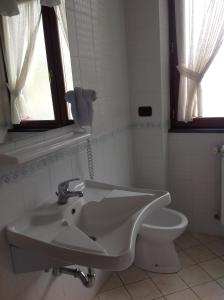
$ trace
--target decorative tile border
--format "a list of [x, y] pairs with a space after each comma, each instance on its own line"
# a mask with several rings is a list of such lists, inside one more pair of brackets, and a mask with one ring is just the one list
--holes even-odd
[[[50, 154], [21, 165], [17, 165], [0, 172], [0, 187], [5, 184], [10, 184], [24, 178], [32, 175], [36, 171], [40, 169], [44, 168], [65, 157], [75, 155], [81, 152], [86, 150], [87, 146], [87, 142], [85, 141], [66, 149], [59, 150]], [[113, 138], [123, 134], [131, 130], [136, 129], [164, 128], [168, 128], [168, 124], [163, 123], [159, 122], [158, 123], [152, 122], [137, 122], [130, 124], [121, 128], [118, 128], [109, 132], [100, 134], [98, 135], [94, 135], [90, 138], [92, 145], [97, 145], [95, 144], [103, 143]]]
[[[18, 181], [26, 177], [30, 176], [36, 171], [40, 169], [44, 168], [65, 157], [75, 155], [87, 149], [87, 143], [88, 142], [84, 141], [80, 143], [66, 149], [65, 148], [54, 152], [50, 154], [23, 164], [14, 166], [8, 168], [3, 170], [0, 174], [0, 187], [5, 184], [10, 184]], [[116, 136], [123, 134], [131, 129], [133, 125], [129, 125], [122, 128], [118, 128], [110, 132], [101, 134], [94, 136], [90, 137], [91, 143], [93, 145], [105, 142]]]
[[169, 126], [169, 122], [150, 122], [146, 121], [148, 122], [135, 122], [132, 124], [132, 128], [135, 129], [148, 129], [152, 128], [167, 129]]

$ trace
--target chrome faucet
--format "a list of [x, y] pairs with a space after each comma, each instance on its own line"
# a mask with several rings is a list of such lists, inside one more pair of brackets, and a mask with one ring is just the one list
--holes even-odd
[[[81, 178], [73, 178], [75, 179], [70, 179], [63, 182], [58, 185], [58, 192], [56, 192], [57, 197], [58, 195], [58, 199], [57, 203], [60, 205], [63, 205], [67, 203], [69, 198], [72, 197], [83, 197], [83, 193], [81, 190], [77, 190], [80, 186], [80, 188], [84, 186], [84, 183], [79, 179]], [[79, 181], [80, 183], [75, 186], [74, 189], [75, 190], [69, 190], [69, 183], [72, 182], [76, 182], [74, 181]]]

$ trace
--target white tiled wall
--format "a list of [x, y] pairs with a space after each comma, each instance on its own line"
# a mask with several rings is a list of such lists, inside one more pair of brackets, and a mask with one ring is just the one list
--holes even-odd
[[[169, 100], [169, 91], [167, 83], [168, 73], [168, 39], [167, 12], [166, 1], [149, 0], [126, 0], [126, 18], [127, 38], [129, 65], [129, 76], [131, 97], [132, 119], [136, 125], [133, 130], [134, 142], [134, 155], [135, 181], [136, 185], [154, 188], [166, 188], [166, 171], [167, 119], [168, 113], [166, 104]], [[152, 106], [152, 116], [143, 118], [138, 116], [138, 106]]]
[[[224, 234], [223, 224], [214, 219], [214, 214], [220, 211], [220, 205], [221, 157], [212, 153], [213, 147], [222, 145], [224, 141], [223, 134], [203, 133], [199, 134], [179, 133], [167, 133], [168, 125], [169, 85], [168, 66], [168, 55], [167, 12], [166, 1], [126, 0], [127, 29], [127, 39], [129, 63], [129, 71], [131, 98], [132, 118], [136, 125], [133, 130], [134, 138], [134, 165], [135, 183], [140, 186], [145, 186], [155, 188], [166, 188], [171, 192], [172, 200], [172, 207], [186, 214], [189, 219], [189, 229], [215, 234]], [[152, 105], [153, 115], [150, 119], [138, 118], [137, 111], [139, 105]]]
[[[132, 135], [129, 128], [130, 118], [127, 63], [125, 38], [125, 26], [123, 0], [66, 0], [68, 19], [68, 24], [72, 63], [75, 85], [95, 89], [98, 95], [98, 99], [94, 104], [95, 115], [93, 128], [94, 136], [107, 135], [93, 144], [93, 148], [96, 179], [116, 184], [131, 185], [133, 181], [132, 148]], [[105, 277], [103, 272], [97, 270], [97, 281], [94, 289], [85, 289], [78, 280], [64, 276], [57, 278], [52, 277], [50, 273], [38, 272], [16, 275], [12, 271], [9, 249], [5, 239], [4, 227], [11, 221], [19, 216], [25, 211], [32, 209], [51, 196], [56, 190], [58, 183], [66, 179], [79, 176], [83, 178], [88, 178], [88, 173], [86, 152], [82, 151], [76, 154], [62, 154], [56, 159], [47, 161], [37, 168], [30, 165], [29, 175], [23, 174], [23, 169], [18, 169], [20, 176], [10, 175], [10, 182], [0, 185], [0, 299], [9, 300], [57, 300], [89, 300], [93, 298], [100, 285]], [[33, 165], [38, 164], [34, 160]]]
[[[104, 275], [103, 271], [97, 271], [97, 281], [94, 289], [87, 289], [81, 286], [78, 280], [64, 276], [58, 279], [52, 277], [50, 273], [36, 272], [27, 274], [15, 275], [12, 271], [9, 249], [5, 237], [4, 227], [11, 221], [20, 216], [23, 212], [31, 209], [40, 204], [54, 194], [57, 189], [58, 183], [66, 179], [77, 177], [88, 178], [86, 151], [82, 151], [75, 155], [66, 155], [45, 165], [34, 171], [32, 175], [19, 178], [16, 181], [9, 184], [3, 184], [0, 189], [0, 299], [9, 300], [25, 299], [40, 300], [60, 299], [65, 300], [74, 298], [78, 300], [91, 299], [101, 283]], [[132, 161], [129, 155], [129, 150], [131, 143], [131, 132], [127, 130], [107, 140], [93, 145], [93, 149], [96, 175], [96, 180], [101, 180], [118, 184], [130, 185], [132, 181]]]
[[105, 0], [76, 0], [72, 1], [68, 1], [67, 8], [68, 12], [69, 34], [70, 42], [72, 50], [71, 55], [74, 76], [76, 85], [80, 85], [85, 88], [92, 88], [96, 90], [98, 98], [94, 104], [95, 116], [93, 127], [93, 131], [97, 133], [109, 131], [113, 128], [118, 128], [123, 127], [130, 123], [130, 117], [128, 83], [128, 74], [126, 48], [125, 23], [124, 14], [124, 5], [123, 0], [115, 0], [111, 1]]
[[223, 134], [207, 133], [169, 133], [169, 156], [168, 160], [169, 168], [168, 167], [169, 187], [172, 198], [172, 206], [186, 214], [190, 222], [189, 226], [193, 230], [207, 233], [223, 235], [224, 232], [223, 227], [220, 222], [214, 219], [214, 215], [220, 211], [221, 197], [220, 193], [221, 189], [221, 155], [214, 155], [213, 148], [222, 145], [224, 142], [224, 138]]

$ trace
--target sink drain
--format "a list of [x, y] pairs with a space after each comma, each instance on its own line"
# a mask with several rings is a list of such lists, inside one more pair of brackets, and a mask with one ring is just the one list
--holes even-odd
[[96, 241], [98, 239], [94, 236], [88, 236], [94, 241]]

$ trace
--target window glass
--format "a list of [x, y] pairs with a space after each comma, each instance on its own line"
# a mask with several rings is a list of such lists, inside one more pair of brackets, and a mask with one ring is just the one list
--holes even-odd
[[224, 117], [224, 88], [223, 81], [224, 59], [224, 45], [223, 43], [220, 49], [202, 81], [202, 87], [203, 109], [203, 117]]
[[33, 57], [31, 63], [29, 72], [25, 86], [23, 90], [24, 96], [25, 94], [25, 99], [28, 99], [27, 104], [28, 106], [29, 118], [28, 120], [55, 120], [54, 113], [51, 93], [50, 82], [50, 76], [48, 70], [46, 54], [45, 42], [44, 37], [42, 19], [37, 35]]

